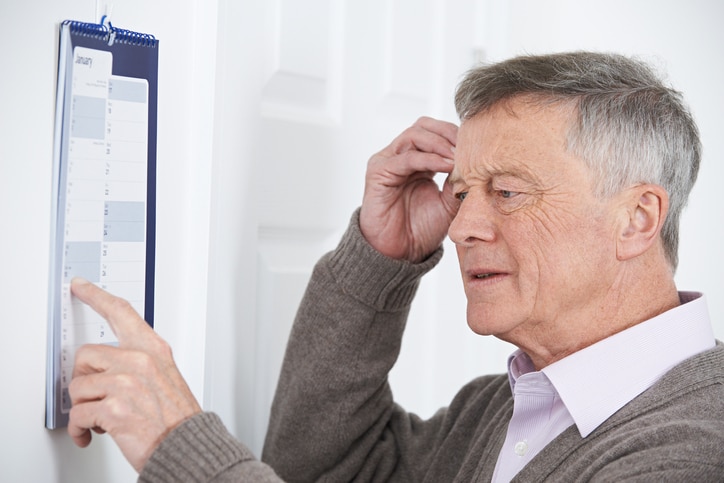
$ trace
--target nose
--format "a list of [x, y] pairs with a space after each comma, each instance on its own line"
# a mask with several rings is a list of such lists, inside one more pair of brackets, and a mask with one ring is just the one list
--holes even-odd
[[448, 237], [459, 247], [472, 247], [476, 242], [483, 241], [487, 242], [494, 241], [496, 234], [495, 227], [494, 214], [487, 200], [482, 196], [476, 196], [472, 193], [468, 193], [461, 205], [448, 230]]

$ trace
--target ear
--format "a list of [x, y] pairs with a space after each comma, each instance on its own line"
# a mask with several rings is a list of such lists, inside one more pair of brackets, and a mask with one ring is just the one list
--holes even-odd
[[623, 201], [620, 229], [617, 239], [617, 258], [622, 261], [634, 258], [644, 253], [660, 241], [659, 235], [666, 217], [668, 209], [668, 194], [661, 186], [650, 184], [640, 184], [621, 194], [624, 196]]

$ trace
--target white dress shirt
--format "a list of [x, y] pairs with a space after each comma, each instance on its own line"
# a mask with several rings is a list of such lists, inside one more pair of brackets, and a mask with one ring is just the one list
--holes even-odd
[[508, 482], [536, 455], [568, 427], [575, 424], [583, 439], [618, 410], [650, 387], [673, 367], [688, 358], [714, 347], [715, 341], [704, 295], [693, 292], [679, 292], [681, 305], [574, 353], [538, 371], [534, 367], [528, 355], [519, 350], [511, 355], [508, 362], [508, 373], [514, 400], [514, 408], [504, 444], [498, 458], [492, 482]]

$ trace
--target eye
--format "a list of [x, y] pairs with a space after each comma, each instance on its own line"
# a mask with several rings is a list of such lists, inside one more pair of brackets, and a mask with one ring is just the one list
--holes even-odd
[[528, 204], [532, 199], [528, 193], [509, 190], [501, 189], [494, 191], [495, 203], [500, 211], [504, 213], [509, 214], [522, 208]]
[[469, 192], [460, 192], [455, 195], [455, 196], [458, 200], [462, 202], [466, 197], [468, 193]]

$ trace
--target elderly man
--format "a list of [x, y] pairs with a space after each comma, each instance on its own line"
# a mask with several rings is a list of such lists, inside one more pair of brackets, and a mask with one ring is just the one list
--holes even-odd
[[[621, 481], [719, 481], [724, 479], [724, 347], [714, 340], [703, 295], [678, 291], [674, 283], [680, 215], [697, 175], [700, 153], [697, 129], [678, 94], [662, 84], [645, 65], [620, 56], [584, 52], [519, 58], [470, 71], [457, 90], [456, 103], [462, 127], [424, 117], [369, 161], [364, 199], [338, 247], [318, 262], [291, 333], [262, 459], [287, 481]], [[438, 262], [445, 233], [455, 242], [468, 303], [468, 325], [478, 334], [496, 336], [520, 348], [510, 357], [508, 375], [482, 376], [463, 387], [450, 405], [425, 421], [395, 405], [386, 377], [397, 357], [408, 310], [420, 277]], [[207, 476], [276, 478], [272, 471], [252, 460], [245, 447], [231, 438], [212, 414], [202, 413], [180, 382], [160, 401], [177, 400], [164, 427], [173, 430], [161, 441], [147, 444], [135, 463], [143, 478], [165, 480], [208, 467]], [[80, 443], [87, 443], [87, 430], [105, 420], [71, 416], [71, 430]], [[74, 292], [102, 310], [110, 299], [90, 285], [75, 285]], [[84, 406], [82, 377], [70, 387], [76, 409]], [[440, 190], [432, 176], [449, 172], [448, 180]], [[132, 325], [129, 315], [113, 325]], [[173, 368], [170, 356], [158, 364]], [[127, 434], [115, 431], [119, 445]]]

